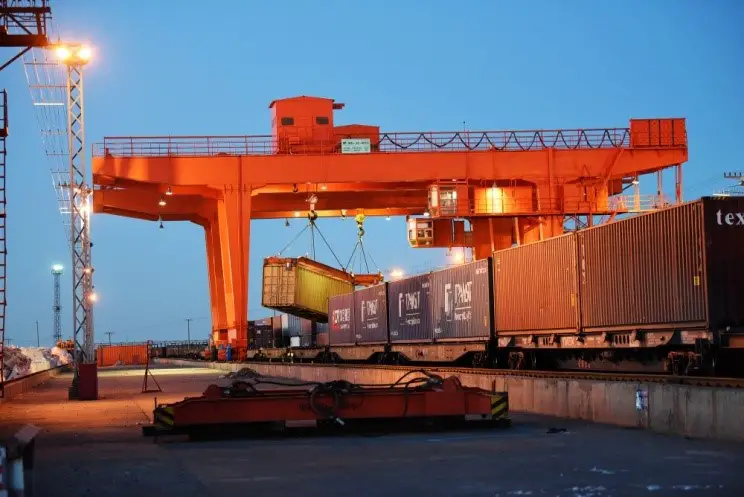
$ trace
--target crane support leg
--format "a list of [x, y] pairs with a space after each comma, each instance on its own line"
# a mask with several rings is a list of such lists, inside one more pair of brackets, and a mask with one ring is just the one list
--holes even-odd
[[218, 234], [222, 264], [222, 270], [215, 273], [222, 275], [226, 303], [225, 310], [228, 334], [227, 338], [228, 342], [234, 345], [247, 339], [247, 328], [250, 222], [251, 206], [251, 195], [249, 187], [242, 189], [230, 189], [225, 191], [223, 198], [217, 200], [217, 221], [216, 226]]
[[204, 226], [207, 258], [212, 322], [212, 331], [215, 342], [219, 341], [219, 330], [227, 329], [226, 308], [222, 258], [220, 240], [218, 230], [215, 223], [210, 222]]

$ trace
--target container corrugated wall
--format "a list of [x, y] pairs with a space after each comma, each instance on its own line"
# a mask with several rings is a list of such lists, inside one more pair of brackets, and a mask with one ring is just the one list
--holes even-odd
[[434, 337], [438, 340], [457, 339], [486, 339], [490, 337], [492, 300], [491, 295], [492, 278], [490, 267], [491, 258], [431, 273], [431, 290]]
[[329, 333], [329, 343], [332, 345], [349, 345], [354, 343], [353, 337], [354, 319], [354, 293], [345, 294], [334, 296], [329, 299], [329, 313], [328, 317]]
[[328, 301], [330, 297], [345, 294], [353, 291], [353, 283], [333, 278], [326, 275], [318, 273], [309, 268], [299, 266], [297, 273], [297, 299], [298, 307], [313, 311], [302, 317], [313, 318], [323, 321], [326, 321], [328, 317]]
[[425, 274], [391, 282], [388, 285], [388, 324], [390, 331], [390, 342], [423, 341], [429, 341], [433, 340], [431, 289], [431, 274]]
[[703, 200], [706, 234], [708, 277], [710, 323], [713, 330], [723, 330], [727, 327], [732, 327], [731, 331], [744, 331], [744, 295], [742, 295], [742, 285], [744, 281], [744, 197], [729, 197], [727, 198], [707, 198]]
[[98, 366], [102, 367], [115, 365], [117, 363], [125, 365], [143, 365], [147, 363], [148, 355], [148, 347], [146, 343], [145, 344], [109, 345], [99, 345], [96, 352]]
[[332, 296], [352, 292], [354, 287], [351, 282], [336, 278], [320, 272], [312, 266], [303, 264], [302, 259], [285, 259], [273, 262], [265, 261], [263, 273], [262, 306], [302, 317], [323, 321], [327, 320], [328, 312], [328, 298]]
[[497, 332], [567, 330], [577, 331], [579, 313], [576, 239], [574, 235], [567, 235], [493, 253], [493, 263], [495, 298], [495, 319]]
[[388, 337], [387, 285], [383, 284], [361, 289], [354, 292], [354, 332], [352, 336], [357, 343], [387, 343]]
[[640, 328], [657, 324], [705, 322], [707, 318], [704, 264], [704, 245], [702, 215], [702, 203], [693, 203], [638, 216], [578, 232], [582, 318], [583, 328], [623, 327]]

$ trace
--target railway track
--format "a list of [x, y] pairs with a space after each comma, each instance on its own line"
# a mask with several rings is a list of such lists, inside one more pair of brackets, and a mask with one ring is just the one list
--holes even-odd
[[744, 388], [744, 378], [680, 376], [664, 374], [648, 374], [571, 371], [531, 371], [519, 370], [454, 367], [403, 366], [387, 365], [295, 363], [279, 361], [249, 361], [240, 363], [250, 367], [251, 364], [261, 365], [274, 364], [291, 364], [297, 367], [332, 368], [361, 369], [373, 369], [399, 371], [403, 372], [420, 369], [438, 373], [479, 375], [495, 377], [500, 376], [506, 376], [527, 378], [548, 379], [589, 380], [613, 382], [648, 383], [682, 385], [702, 387], [733, 388]]

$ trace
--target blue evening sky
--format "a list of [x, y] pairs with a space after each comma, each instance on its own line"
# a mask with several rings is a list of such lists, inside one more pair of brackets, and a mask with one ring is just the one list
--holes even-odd
[[[377, 123], [384, 130], [457, 130], [464, 126], [476, 130], [597, 127], [624, 127], [631, 117], [687, 117], [691, 160], [684, 167], [686, 200], [709, 194], [727, 185], [722, 172], [744, 168], [738, 150], [744, 136], [744, 55], [744, 3], [734, 0], [704, 1], [672, 0], [614, 2], [535, 0], [529, 2], [426, 0], [360, 2], [342, 1], [251, 1], [53, 0], [54, 19], [63, 39], [91, 41], [97, 57], [85, 72], [86, 136], [89, 145], [108, 135], [174, 135], [269, 134], [269, 101], [302, 94], [335, 98], [348, 106], [337, 114], [337, 123]], [[96, 341], [106, 341], [105, 331], [114, 331], [113, 340], [186, 339], [186, 317], [192, 317], [192, 337], [206, 338], [210, 328], [204, 238], [199, 226], [172, 222], [162, 231], [153, 223], [96, 214], [93, 220], [95, 286], [101, 298], [95, 309]], [[9, 91], [11, 133], [8, 143], [8, 302], [7, 335], [16, 345], [36, 344], [35, 321], [39, 322], [42, 344], [52, 342], [52, 278], [48, 268], [57, 261], [70, 266], [70, 256], [21, 62], [2, 72], [2, 84]], [[408, 249], [403, 219], [368, 221], [366, 246], [382, 270], [400, 266], [410, 274], [446, 263], [445, 251]], [[285, 229], [283, 221], [257, 221], [252, 224], [250, 317], [268, 315], [260, 306], [261, 259], [280, 250], [300, 229], [299, 221]], [[323, 220], [320, 226], [344, 262], [349, 256], [357, 235], [353, 221]], [[71, 284], [68, 272], [63, 278], [63, 334], [71, 334]], [[291, 256], [301, 255], [309, 248], [309, 237], [302, 237]], [[321, 259], [330, 263], [328, 251], [320, 251]]]

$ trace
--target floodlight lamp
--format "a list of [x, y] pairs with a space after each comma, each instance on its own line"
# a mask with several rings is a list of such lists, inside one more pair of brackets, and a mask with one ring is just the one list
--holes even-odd
[[72, 66], [88, 64], [92, 57], [92, 49], [90, 46], [82, 44], [61, 44], [56, 46], [55, 51], [57, 59], [64, 64]]
[[92, 56], [92, 50], [89, 46], [85, 45], [81, 45], [83, 46], [79, 47], [76, 54], [79, 59], [86, 62], [90, 60]]
[[60, 264], [54, 264], [51, 269], [53, 274], [62, 274], [63, 270], [63, 266]]

